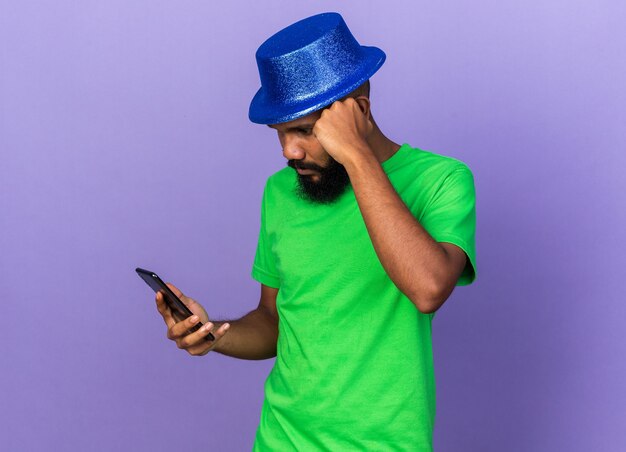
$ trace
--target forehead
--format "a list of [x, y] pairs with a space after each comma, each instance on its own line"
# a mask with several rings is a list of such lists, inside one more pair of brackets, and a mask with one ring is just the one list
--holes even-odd
[[274, 129], [283, 131], [287, 131], [293, 129], [308, 127], [313, 127], [315, 123], [321, 115], [321, 111], [317, 111], [310, 114], [294, 120], [282, 123], [274, 124], [268, 124], [267, 126]]

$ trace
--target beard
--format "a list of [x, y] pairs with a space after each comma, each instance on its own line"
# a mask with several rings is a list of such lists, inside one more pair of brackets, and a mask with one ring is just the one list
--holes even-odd
[[[346, 190], [350, 183], [349, 176], [345, 167], [333, 158], [329, 156], [329, 162], [325, 167], [309, 164], [305, 165], [295, 160], [288, 160], [287, 165], [293, 168], [310, 169], [318, 173], [314, 175], [301, 175], [297, 172], [297, 182], [296, 193], [300, 198], [314, 203], [323, 204], [330, 204], [336, 201]], [[317, 176], [317, 180], [312, 179]]]

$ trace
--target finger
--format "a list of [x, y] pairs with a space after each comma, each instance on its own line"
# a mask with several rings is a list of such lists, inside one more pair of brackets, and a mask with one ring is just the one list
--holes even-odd
[[198, 315], [193, 315], [180, 321], [169, 327], [167, 337], [174, 340], [182, 337], [186, 335], [188, 330], [198, 323], [199, 319]]
[[179, 340], [177, 341], [177, 345], [181, 348], [185, 349], [200, 342], [207, 342], [210, 333], [213, 337], [211, 331], [214, 327], [213, 323], [209, 321], [196, 331], [192, 333], [185, 335]]
[[170, 283], [165, 283], [179, 299], [188, 307], [189, 307], [196, 303], [193, 299], [186, 296], [180, 291], [177, 287]]
[[230, 327], [230, 324], [224, 323], [215, 331], [213, 333], [215, 340], [211, 341], [202, 340], [191, 346], [186, 349], [192, 355], [204, 355], [213, 349], [220, 340], [227, 332]]
[[165, 301], [161, 292], [157, 292], [156, 296], [156, 300], [157, 308], [159, 312], [162, 316], [165, 322], [168, 329], [174, 326], [177, 322], [173, 317], [171, 311], [167, 305]]
[[230, 327], [230, 323], [223, 323], [217, 330], [213, 332], [215, 339], [212, 341], [214, 345], [217, 341], [218, 341], [226, 334]]
[[177, 287], [170, 283], [166, 283], [166, 284], [172, 291], [176, 296], [182, 299], [184, 296], [183, 294]]

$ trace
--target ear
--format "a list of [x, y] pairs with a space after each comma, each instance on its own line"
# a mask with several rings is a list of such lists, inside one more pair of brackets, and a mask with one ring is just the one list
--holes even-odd
[[371, 115], [370, 106], [370, 101], [368, 97], [364, 96], [359, 96], [353, 99], [357, 102], [357, 103], [362, 113], [369, 119], [370, 119], [370, 113]]

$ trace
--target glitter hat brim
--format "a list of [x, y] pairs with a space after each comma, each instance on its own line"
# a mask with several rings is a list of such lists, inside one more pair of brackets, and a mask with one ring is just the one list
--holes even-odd
[[310, 114], [327, 106], [347, 95], [375, 74], [385, 61], [386, 55], [380, 48], [369, 46], [360, 46], [364, 56], [362, 62], [354, 72], [340, 83], [325, 91], [311, 98], [301, 101], [296, 101], [288, 104], [280, 103], [273, 103], [265, 94], [263, 86], [258, 90], [251, 102], [248, 115], [251, 122], [262, 124], [276, 124], [291, 121]]

